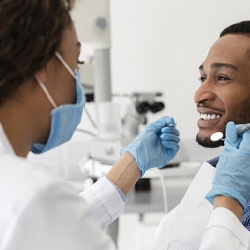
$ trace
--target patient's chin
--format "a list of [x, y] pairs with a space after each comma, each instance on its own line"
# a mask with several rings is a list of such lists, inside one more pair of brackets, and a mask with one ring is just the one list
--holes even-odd
[[210, 137], [202, 137], [198, 135], [196, 137], [196, 142], [200, 145], [207, 148], [216, 148], [224, 145], [224, 141], [222, 140], [220, 140], [216, 142], [211, 141]]

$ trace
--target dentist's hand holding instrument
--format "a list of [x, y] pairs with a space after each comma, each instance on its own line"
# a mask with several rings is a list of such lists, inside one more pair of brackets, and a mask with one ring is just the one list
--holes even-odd
[[[223, 138], [224, 136], [222, 132], [216, 132], [212, 134], [210, 138], [212, 142], [213, 141], [215, 142], [221, 140], [226, 140]], [[240, 135], [244, 133], [245, 131], [250, 130], [250, 123], [248, 123], [241, 126], [238, 126], [238, 134]]]
[[168, 162], [174, 158], [180, 148], [178, 144], [180, 140], [179, 137], [180, 133], [175, 127], [175, 122], [173, 118], [165, 116], [154, 122], [145, 127], [141, 134], [137, 136], [133, 142], [127, 146], [121, 149], [121, 154], [127, 151], [133, 155], [139, 168], [141, 171], [141, 177], [149, 169], [155, 167], [160, 168], [165, 166]]
[[230, 197], [235, 199], [239, 201], [243, 208], [246, 208], [247, 202], [250, 198], [250, 129], [249, 124], [236, 125], [232, 122], [229, 122], [226, 127], [226, 134], [225, 145], [220, 156], [219, 161], [216, 167], [216, 171], [214, 179], [212, 184], [212, 188], [206, 197], [213, 205], [215, 195], [222, 195]]

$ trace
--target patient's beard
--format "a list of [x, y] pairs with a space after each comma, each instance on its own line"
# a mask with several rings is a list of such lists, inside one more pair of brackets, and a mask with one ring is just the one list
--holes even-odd
[[216, 148], [224, 145], [224, 141], [222, 140], [220, 140], [216, 142], [211, 141], [210, 137], [208, 138], [202, 138], [197, 134], [196, 138], [196, 142], [200, 145], [207, 148]]

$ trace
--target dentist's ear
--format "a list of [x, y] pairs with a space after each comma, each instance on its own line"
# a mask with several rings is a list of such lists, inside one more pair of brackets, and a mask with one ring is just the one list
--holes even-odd
[[56, 57], [54, 56], [52, 56], [52, 57], [43, 68], [36, 72], [35, 76], [36, 76], [43, 82], [46, 87], [48, 87], [47, 85], [50, 78], [52, 81], [54, 76], [55, 78], [55, 72], [59, 70], [59, 64], [61, 67], [60, 63]]
[[48, 74], [48, 67], [47, 65], [42, 69], [40, 70], [35, 73], [35, 78], [37, 81], [37, 78], [41, 80], [45, 86], [47, 84]]

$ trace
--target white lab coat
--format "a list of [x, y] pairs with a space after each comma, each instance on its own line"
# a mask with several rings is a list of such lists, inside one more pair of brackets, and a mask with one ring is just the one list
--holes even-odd
[[[85, 192], [78, 195], [76, 190], [69, 184], [51, 174], [45, 167], [38, 164], [31, 163], [27, 160], [16, 156], [2, 129], [0, 123], [0, 250], [54, 250], [58, 249], [63, 250], [76, 250], [80, 249], [93, 250], [113, 250], [115, 247], [110, 237], [104, 234], [101, 229], [112, 222], [122, 213], [124, 206], [124, 202], [116, 188], [104, 177], [95, 185]], [[92, 210], [86, 200], [93, 205]]]

